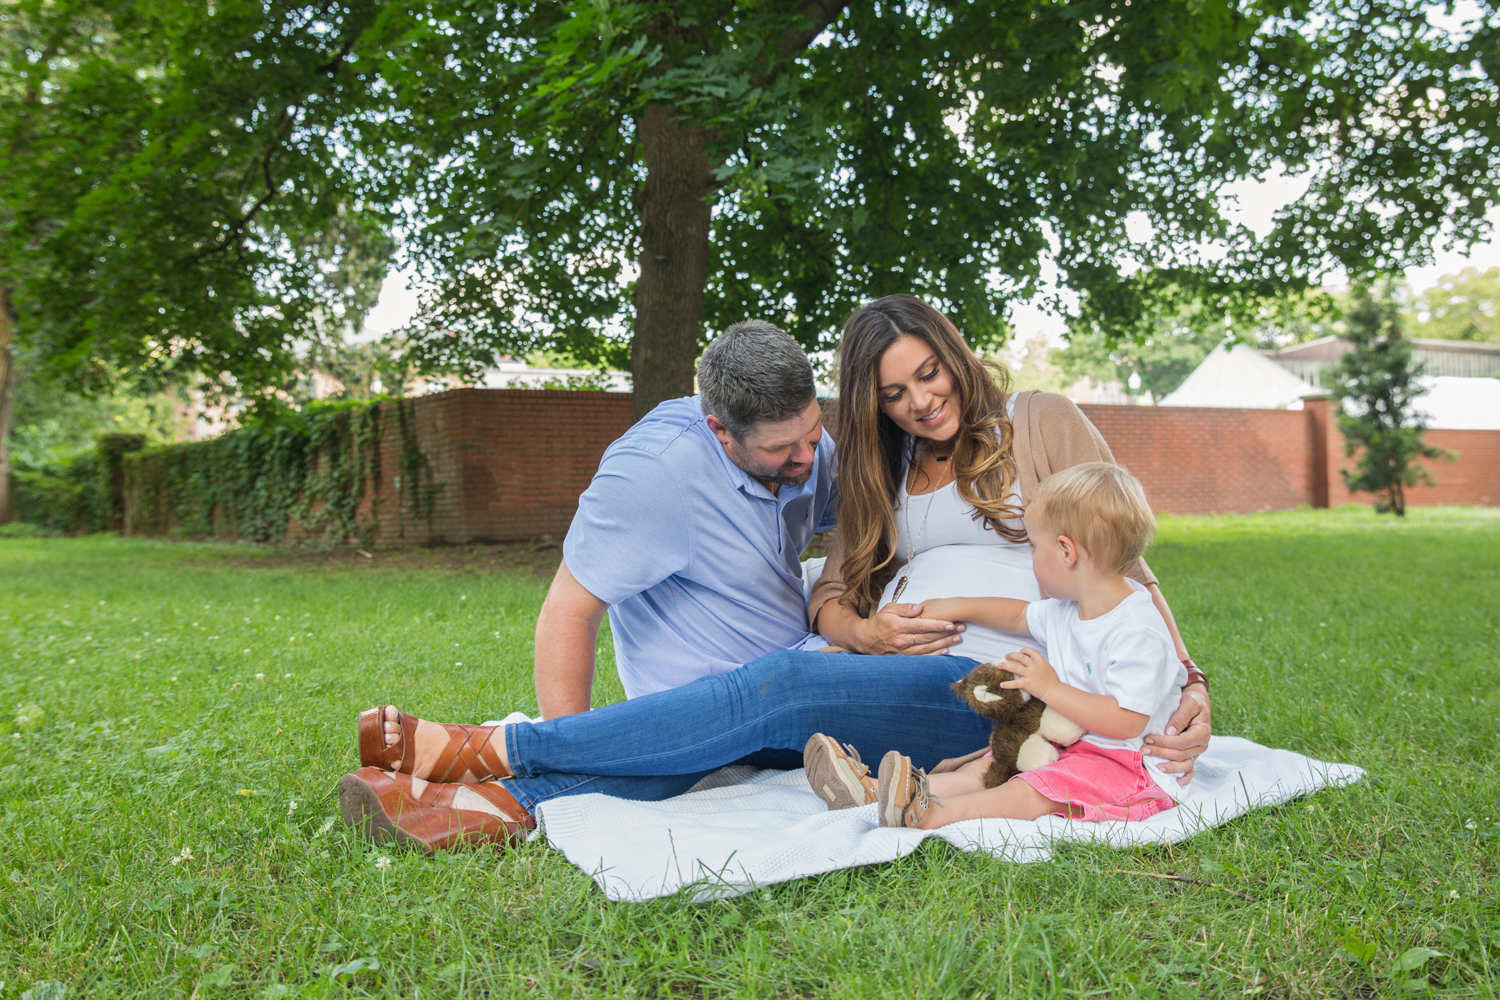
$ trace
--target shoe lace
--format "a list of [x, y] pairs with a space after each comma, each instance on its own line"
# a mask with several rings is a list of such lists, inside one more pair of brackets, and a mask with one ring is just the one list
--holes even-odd
[[850, 758], [852, 758], [854, 769], [859, 776], [868, 776], [870, 772], [869, 766], [864, 764], [857, 749], [853, 745], [845, 743], [843, 746]]
[[942, 800], [930, 791], [929, 778], [924, 769], [916, 768], [913, 773], [916, 784], [916, 793], [913, 803], [924, 814], [932, 804], [942, 805]]

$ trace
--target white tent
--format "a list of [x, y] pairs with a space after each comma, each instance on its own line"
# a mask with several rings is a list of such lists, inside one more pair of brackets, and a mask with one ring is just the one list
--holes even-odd
[[1427, 426], [1436, 429], [1459, 429], [1500, 430], [1500, 378], [1480, 377], [1432, 376], [1421, 379], [1421, 384], [1428, 388], [1428, 393], [1414, 401], [1414, 409], [1425, 416]]
[[1176, 391], [1164, 397], [1158, 405], [1167, 406], [1278, 409], [1301, 409], [1303, 396], [1322, 394], [1320, 390], [1292, 374], [1280, 365], [1242, 342], [1230, 348], [1221, 345], [1213, 350]]

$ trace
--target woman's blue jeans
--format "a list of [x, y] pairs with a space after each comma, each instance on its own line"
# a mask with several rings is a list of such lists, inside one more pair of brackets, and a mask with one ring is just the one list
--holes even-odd
[[898, 749], [923, 769], [986, 746], [991, 724], [960, 701], [949, 686], [978, 664], [974, 659], [953, 655], [875, 656], [790, 650], [769, 654], [739, 669], [588, 712], [506, 728], [507, 753], [515, 776], [502, 784], [528, 810], [552, 797], [595, 792], [634, 800], [657, 800], [680, 794], [716, 768], [735, 763], [788, 769], [799, 767], [805, 742], [817, 731], [854, 746], [873, 770], [887, 750]]

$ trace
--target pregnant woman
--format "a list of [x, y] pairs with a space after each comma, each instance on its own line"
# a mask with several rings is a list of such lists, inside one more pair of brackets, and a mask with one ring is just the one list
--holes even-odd
[[[875, 759], [898, 746], [920, 768], [984, 748], [990, 724], [954, 698], [948, 686], [973, 667], [1029, 645], [1029, 639], [964, 625], [941, 655], [906, 655], [915, 639], [897, 627], [902, 618], [920, 617], [924, 600], [958, 595], [1040, 599], [1021, 517], [1025, 501], [1046, 476], [1079, 463], [1113, 460], [1103, 438], [1069, 399], [1045, 392], [1008, 393], [1005, 369], [975, 356], [951, 322], [920, 299], [899, 294], [875, 301], [850, 317], [839, 348], [838, 472], [841, 493], [838, 536], [808, 605], [809, 621], [831, 644], [827, 651], [786, 650], [693, 683], [580, 714], [500, 727], [439, 725], [383, 707], [361, 717], [361, 770], [344, 777], [339, 795], [345, 819], [375, 835], [434, 849], [464, 841], [509, 840], [534, 827], [535, 806], [555, 796], [592, 792], [642, 800], [678, 795], [717, 767], [738, 761], [785, 767], [800, 766], [804, 749], [831, 806], [874, 801], [865, 765], [829, 741], [808, 746], [813, 733], [836, 732]], [[1190, 673], [1180, 709], [1147, 752], [1174, 762], [1163, 766], [1188, 778], [1211, 733], [1206, 680], [1191, 662], [1155, 578], [1142, 561], [1128, 574], [1148, 588]]]

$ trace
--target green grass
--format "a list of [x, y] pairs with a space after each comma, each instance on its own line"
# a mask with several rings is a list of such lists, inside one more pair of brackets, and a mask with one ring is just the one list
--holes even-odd
[[[717, 903], [608, 904], [587, 877], [540, 843], [427, 857], [373, 848], [334, 823], [336, 777], [355, 766], [355, 711], [388, 699], [432, 718], [474, 720], [531, 708], [530, 631], [547, 579], [528, 570], [471, 571], [285, 558], [281, 553], [105, 538], [0, 540], [0, 706], [34, 705], [24, 733], [6, 717], [0, 735], [0, 996], [67, 996], [782, 997], [1170, 996], [1349, 997], [1432, 993], [1493, 997], [1500, 960], [1500, 724], [1500, 511], [1417, 510], [1404, 522], [1349, 509], [1222, 518], [1165, 518], [1152, 557], [1196, 657], [1213, 675], [1217, 731], [1368, 768], [1363, 783], [1251, 814], [1181, 845], [1126, 852], [1069, 845], [1050, 863], [1014, 866], [931, 843], [900, 863], [828, 874]], [[1119, 871], [1187, 874], [1253, 897], [1158, 880]], [[601, 698], [619, 698], [604, 643]]]

